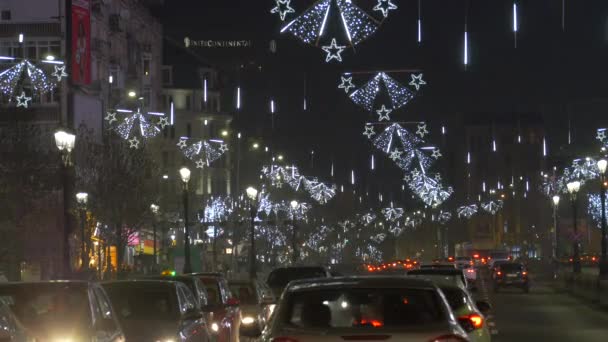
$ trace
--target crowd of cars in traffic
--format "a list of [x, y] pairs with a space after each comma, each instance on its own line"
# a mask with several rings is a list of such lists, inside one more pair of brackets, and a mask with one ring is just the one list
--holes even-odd
[[[285, 267], [273, 270], [264, 281], [245, 279], [228, 280], [220, 273], [201, 273], [178, 275], [171, 273], [128, 280], [96, 283], [81, 281], [62, 281], [0, 284], [0, 341], [45, 341], [56, 342], [93, 341], [106, 342], [129, 341], [164, 342], [191, 341], [236, 342], [244, 339], [277, 342], [397, 340], [403, 341], [490, 341], [491, 337], [485, 317], [492, 308], [486, 301], [474, 300], [472, 292], [476, 290], [478, 267], [474, 258], [458, 257], [426, 264], [408, 259], [375, 266], [367, 265], [362, 270], [363, 274], [343, 276], [339, 272], [319, 266]], [[492, 260], [489, 268], [495, 291], [511, 285], [529, 291], [528, 272], [525, 265], [507, 260]]]

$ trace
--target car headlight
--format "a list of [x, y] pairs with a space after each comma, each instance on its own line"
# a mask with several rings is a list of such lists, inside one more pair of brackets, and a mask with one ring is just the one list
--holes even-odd
[[245, 316], [247, 317], [243, 317], [241, 321], [243, 325], [250, 325], [254, 323], [255, 322], [255, 318], [250, 316]]
[[212, 323], [211, 326], [211, 330], [216, 333], [219, 332], [219, 325], [216, 323]]

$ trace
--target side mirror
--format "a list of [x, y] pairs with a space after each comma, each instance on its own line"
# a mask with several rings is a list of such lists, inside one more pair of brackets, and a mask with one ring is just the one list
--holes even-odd
[[238, 299], [234, 298], [231, 298], [227, 300], [226, 305], [229, 306], [238, 306], [240, 303]]
[[488, 302], [484, 301], [478, 301], [477, 300], [476, 305], [478, 308], [484, 315], [491, 311], [492, 307], [491, 306]]

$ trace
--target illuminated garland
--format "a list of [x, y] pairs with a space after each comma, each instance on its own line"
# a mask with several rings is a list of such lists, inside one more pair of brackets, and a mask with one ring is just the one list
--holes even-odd
[[464, 218], [469, 219], [477, 213], [479, 208], [477, 204], [473, 204], [469, 205], [463, 206], [457, 208], [457, 213], [459, 218]]
[[354, 103], [369, 111], [373, 109], [376, 99], [382, 88], [380, 85], [383, 84], [388, 93], [391, 103], [391, 110], [395, 110], [404, 106], [412, 100], [416, 95], [406, 87], [400, 84], [395, 80], [382, 71], [376, 75], [362, 87], [352, 93], [349, 97]]
[[331, 199], [335, 197], [337, 189], [335, 184], [328, 185], [320, 182], [316, 179], [311, 180], [306, 178], [302, 178], [304, 185], [305, 190], [309, 193], [312, 198], [320, 204], [324, 204], [328, 203]]
[[491, 201], [485, 202], [481, 204], [481, 208], [485, 211], [493, 215], [494, 215], [503, 208], [504, 201], [500, 200], [496, 200], [498, 201]]
[[226, 150], [222, 147], [226, 145], [222, 141], [216, 140], [202, 140], [194, 143], [189, 146], [187, 144], [188, 139], [180, 139], [180, 143], [178, 145], [182, 151], [183, 155], [187, 157], [187, 158], [196, 162], [196, 167], [201, 168], [208, 167], [212, 163], [220, 158], [225, 154]]
[[[117, 120], [116, 118], [117, 112], [127, 114], [127, 117], [119, 124], [114, 129], [118, 135], [125, 140], [129, 140], [132, 148], [139, 148], [140, 138], [144, 141], [156, 136], [160, 133], [160, 130], [155, 123], [150, 122], [143, 113], [142, 114], [139, 108], [136, 112], [125, 110], [118, 110], [115, 112], [108, 112], [105, 119], [110, 124]], [[165, 115], [161, 113], [154, 113], [154, 116]], [[148, 116], [152, 116], [149, 112]]]
[[411, 173], [411, 180], [408, 184], [409, 188], [426, 204], [434, 208], [437, 207], [447, 200], [454, 192], [453, 187], [445, 187], [434, 177], [432, 177], [424, 173], [416, 172]]
[[405, 171], [408, 172], [413, 168], [418, 166], [425, 170], [431, 167], [434, 162], [432, 156], [427, 155], [427, 151], [420, 148], [423, 140], [412, 134], [397, 123], [394, 123], [385, 129], [385, 131], [374, 138], [373, 145], [378, 149], [390, 156], [396, 156], [395, 151], [403, 153], [397, 158], [393, 159], [398, 166]]
[[[12, 97], [22, 78], [25, 70], [32, 86], [33, 91], [44, 94], [54, 89], [57, 85], [57, 83], [47, 77], [44, 71], [34, 65], [28, 60], [22, 60], [22, 61], [7, 69], [0, 73], [0, 91], [5, 95]], [[55, 67], [55, 72], [53, 76], [57, 77], [57, 82], [61, 81], [61, 77], [68, 76], [65, 72], [65, 67]]]
[[381, 212], [384, 216], [387, 221], [394, 222], [398, 220], [402, 217], [404, 213], [404, 209], [402, 208], [397, 208], [391, 207], [389, 208], [385, 208], [381, 210]]
[[[588, 213], [596, 224], [598, 228], [601, 228], [601, 198], [599, 194], [588, 194]], [[608, 204], [605, 209], [605, 217], [608, 217]]]

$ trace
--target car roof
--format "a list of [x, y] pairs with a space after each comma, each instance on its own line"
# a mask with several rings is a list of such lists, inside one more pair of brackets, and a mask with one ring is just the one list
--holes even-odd
[[217, 272], [200, 272], [196, 273], [184, 274], [184, 276], [198, 276], [215, 277], [220, 277], [225, 278], [225, 275], [221, 273]]
[[434, 269], [428, 268], [430, 269], [426, 269], [412, 270], [407, 272], [407, 274], [418, 275], [425, 275], [423, 274], [429, 275], [433, 274], [440, 275], [450, 275], [459, 276], [463, 275], [463, 271], [458, 269]]
[[10, 282], [0, 283], [0, 288], [31, 287], [42, 287], [63, 286], [68, 285], [72, 287], [79, 287], [86, 288], [93, 284], [92, 282], [84, 281], [76, 280], [78, 281], [66, 281], [62, 280], [60, 281], [51, 281], [29, 282]]
[[106, 286], [131, 285], [131, 287], [144, 287], [148, 288], [153, 285], [157, 285], [159, 287], [174, 287], [179, 283], [175, 281], [165, 280], [143, 279], [135, 279], [133, 280], [110, 281], [101, 283], [104, 287]]
[[165, 275], [167, 276], [161, 275], [156, 275], [154, 276], [146, 276], [141, 278], [133, 279], [136, 280], [156, 280], [173, 281], [177, 281], [192, 280], [196, 279], [196, 276], [190, 275], [179, 275], [173, 276]]
[[287, 288], [288, 292], [304, 291], [314, 289], [329, 289], [350, 287], [361, 288], [397, 288], [401, 287], [405, 288], [436, 289], [436, 286], [431, 282], [427, 280], [402, 277], [388, 276], [350, 276], [348, 277], [322, 278], [309, 279], [292, 281]]

